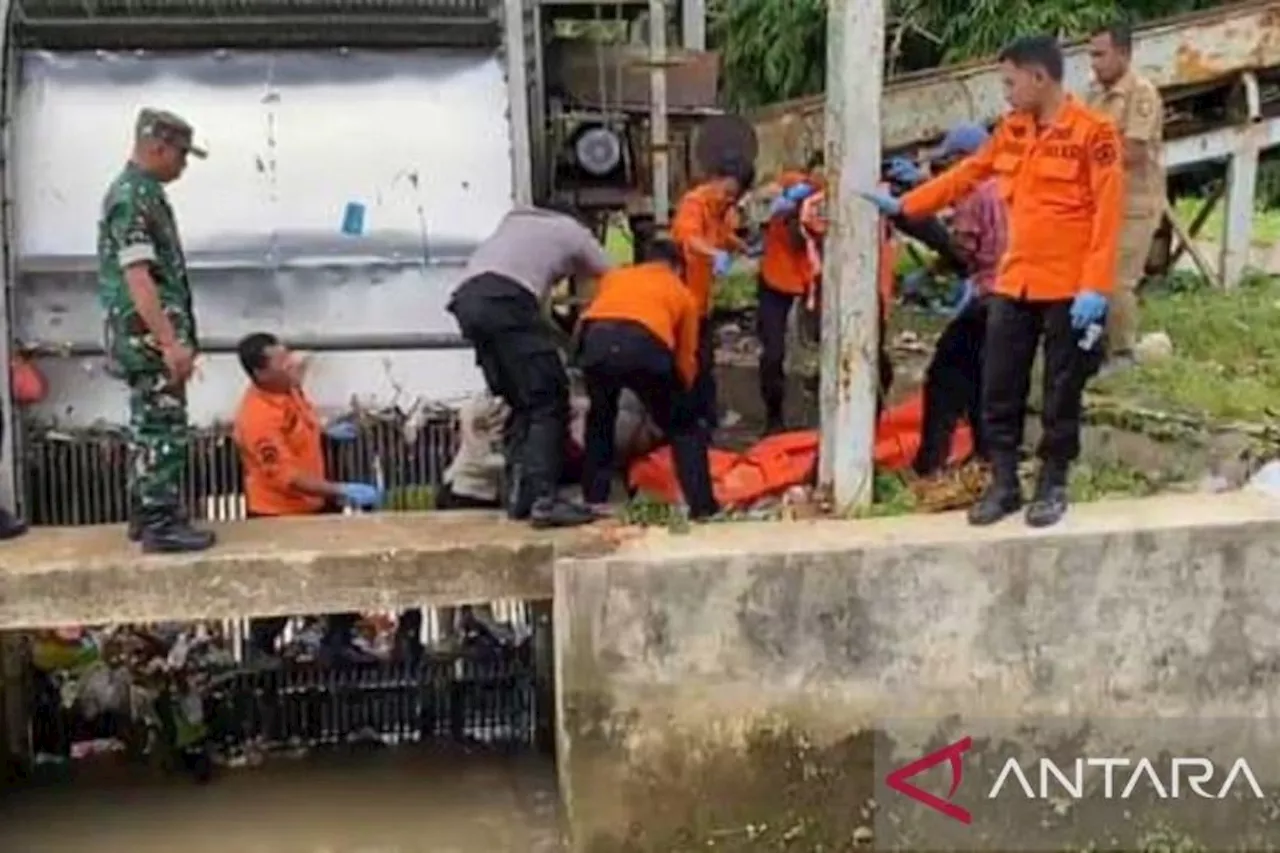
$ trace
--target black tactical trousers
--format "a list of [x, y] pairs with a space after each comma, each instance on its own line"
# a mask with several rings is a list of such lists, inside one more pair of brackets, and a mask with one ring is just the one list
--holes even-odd
[[586, 427], [583, 490], [587, 503], [607, 502], [613, 473], [614, 443], [619, 398], [623, 389], [630, 389], [642, 402], [654, 422], [671, 443], [677, 475], [692, 517], [705, 518], [718, 512], [710, 477], [706, 436], [699, 422], [699, 402], [678, 376], [673, 355], [667, 347], [642, 326], [624, 321], [593, 321], [584, 328], [580, 355], [590, 403]]
[[483, 273], [461, 284], [447, 307], [457, 320], [462, 334], [473, 347], [490, 392], [504, 399], [512, 411], [504, 435], [508, 514], [516, 518], [526, 517], [535, 500], [555, 498], [561, 472], [569, 418], [569, 382], [551, 330], [540, 314], [538, 302], [532, 293], [517, 282], [497, 274]]
[[923, 422], [920, 446], [912, 467], [919, 475], [933, 474], [947, 462], [955, 428], [962, 417], [968, 422], [973, 433], [975, 454], [985, 459], [985, 436], [981, 405], [983, 358], [988, 310], [985, 300], [974, 298], [951, 320], [938, 339], [933, 357], [927, 369], [923, 393]]

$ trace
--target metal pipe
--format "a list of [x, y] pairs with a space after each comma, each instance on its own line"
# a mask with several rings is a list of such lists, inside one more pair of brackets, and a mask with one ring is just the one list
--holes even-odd
[[[426, 350], [440, 351], [469, 349], [471, 345], [458, 335], [441, 333], [431, 334], [393, 334], [313, 337], [291, 336], [286, 333], [279, 336], [293, 349], [311, 352], [389, 351]], [[101, 342], [80, 342], [54, 344], [39, 342], [21, 344], [19, 350], [41, 355], [67, 357], [94, 357], [107, 355]], [[236, 354], [237, 340], [212, 338], [201, 341], [200, 350], [201, 354]]]
[[878, 376], [879, 310], [877, 295], [879, 236], [883, 225], [875, 209], [857, 196], [858, 191], [874, 188], [879, 182], [881, 151], [881, 97], [884, 66], [885, 4], [860, 0], [834, 0], [829, 5], [826, 98], [826, 163], [834, 170], [835, 184], [828, 196], [827, 210], [832, 219], [825, 251], [822, 285], [820, 486], [830, 489], [836, 507], [843, 512], [868, 504], [872, 500], [874, 436]]
[[667, 80], [666, 73], [667, 53], [666, 32], [667, 24], [665, 0], [649, 0], [650, 80], [650, 90], [651, 108], [650, 113], [653, 198], [655, 223], [663, 229], [669, 223], [671, 205], [670, 194], [670, 161], [667, 104]]

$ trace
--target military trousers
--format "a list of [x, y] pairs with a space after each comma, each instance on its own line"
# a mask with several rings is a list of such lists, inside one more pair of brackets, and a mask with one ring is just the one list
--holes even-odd
[[129, 388], [130, 460], [129, 492], [131, 498], [143, 512], [178, 511], [181, 506], [181, 486], [188, 455], [189, 435], [188, 411], [185, 387], [174, 385], [166, 373], [162, 370], [129, 371], [126, 378]]

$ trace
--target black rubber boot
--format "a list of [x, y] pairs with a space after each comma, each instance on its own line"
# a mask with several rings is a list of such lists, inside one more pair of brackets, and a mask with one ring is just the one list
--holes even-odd
[[534, 501], [531, 497], [522, 464], [516, 463], [507, 465], [506, 474], [505, 493], [503, 497], [503, 505], [509, 519], [519, 521], [529, 520]]
[[142, 521], [140, 540], [144, 553], [186, 553], [207, 550], [215, 544], [216, 536], [212, 531], [200, 530], [191, 526], [182, 513], [174, 509], [160, 507], [145, 510], [139, 514]]
[[1065, 514], [1069, 505], [1068, 480], [1068, 466], [1058, 463], [1044, 462], [1039, 473], [1033, 498], [1026, 510], [1025, 519], [1028, 525], [1035, 528], [1053, 527]]
[[556, 498], [543, 497], [534, 502], [529, 515], [531, 525], [538, 529], [573, 527], [589, 524], [597, 520], [597, 514], [585, 505], [573, 503]]
[[1020, 484], [1018, 480], [1016, 460], [1005, 459], [994, 462], [994, 477], [992, 482], [968, 512], [968, 521], [972, 526], [988, 526], [996, 523], [1022, 508], [1022, 496]]
[[7, 510], [0, 509], [0, 540], [5, 540], [14, 539], [23, 535], [28, 532], [28, 525], [24, 522], [17, 518]]

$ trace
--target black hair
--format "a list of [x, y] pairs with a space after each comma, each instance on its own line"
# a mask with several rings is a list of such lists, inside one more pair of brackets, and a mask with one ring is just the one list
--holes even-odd
[[998, 61], [1010, 63], [1019, 68], [1040, 68], [1054, 81], [1061, 83], [1064, 77], [1064, 58], [1062, 50], [1056, 38], [1048, 35], [1035, 35], [1018, 38], [1006, 46], [998, 56]]
[[676, 243], [666, 238], [658, 238], [650, 240], [643, 253], [643, 261], [648, 262], [661, 262], [678, 271], [683, 270], [683, 257]]
[[825, 155], [823, 149], [818, 149], [811, 154], [806, 164], [806, 170], [815, 170], [824, 167], [825, 163]]
[[741, 190], [745, 193], [754, 184], [756, 175], [754, 165], [737, 152], [731, 152], [721, 157], [711, 169], [711, 177], [715, 179], [732, 178], [738, 182]]
[[256, 373], [267, 365], [268, 359], [267, 351], [272, 347], [280, 345], [279, 339], [274, 334], [263, 332], [255, 332], [244, 337], [237, 343], [237, 354], [243, 369], [251, 379], [255, 377]]
[[1132, 54], [1132, 28], [1127, 22], [1117, 21], [1097, 31], [1097, 35], [1106, 34], [1117, 49], [1126, 54]]

